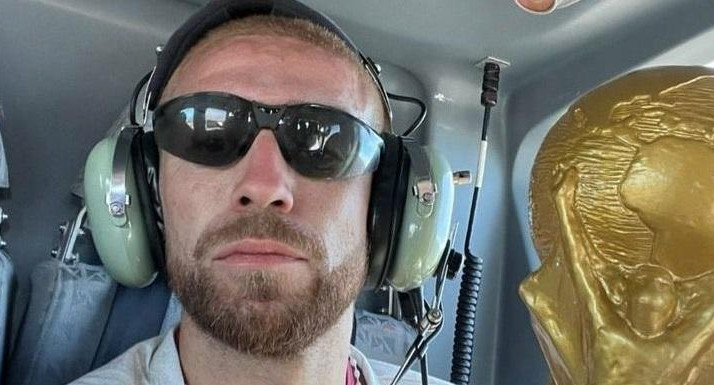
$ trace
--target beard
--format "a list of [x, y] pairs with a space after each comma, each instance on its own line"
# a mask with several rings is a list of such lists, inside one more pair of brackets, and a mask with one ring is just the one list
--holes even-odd
[[[179, 255], [184, 250], [171, 250], [171, 236], [167, 238], [169, 284], [178, 297], [186, 312], [200, 329], [222, 343], [240, 352], [255, 356], [285, 359], [298, 356], [320, 336], [333, 327], [356, 298], [364, 283], [367, 267], [367, 248], [364, 239], [345, 252], [340, 265], [329, 268], [325, 245], [318, 236], [307, 233], [276, 214], [267, 211], [243, 216], [205, 231], [200, 235], [193, 251], [187, 255]], [[287, 276], [285, 272], [266, 269], [225, 269], [221, 271], [211, 264], [209, 252], [219, 246], [245, 238], [274, 240], [288, 245], [307, 255], [311, 280]]]

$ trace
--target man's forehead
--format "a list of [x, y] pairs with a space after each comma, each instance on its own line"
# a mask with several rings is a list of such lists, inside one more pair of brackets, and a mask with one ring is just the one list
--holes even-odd
[[363, 110], [366, 102], [365, 92], [361, 86], [355, 66], [346, 59], [338, 56], [325, 49], [293, 37], [256, 35], [242, 35], [229, 37], [197, 47], [186, 58], [171, 80], [170, 91], [163, 97], [166, 99], [189, 93], [205, 91], [220, 91], [232, 93], [267, 104], [285, 104], [297, 102], [311, 102], [329, 105], [357, 114]]

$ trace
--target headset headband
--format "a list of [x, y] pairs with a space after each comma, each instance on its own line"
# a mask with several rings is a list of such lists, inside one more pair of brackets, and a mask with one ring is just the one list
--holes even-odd
[[375, 64], [356, 47], [345, 33], [333, 22], [323, 14], [306, 6], [295, 0], [216, 0], [210, 2], [186, 21], [170, 38], [166, 44], [158, 54], [157, 65], [149, 82], [145, 109], [154, 110], [169, 79], [189, 50], [209, 31], [228, 21], [255, 15], [272, 15], [306, 20], [323, 27], [333, 33], [345, 43], [347, 47], [358, 55], [366, 69], [375, 82], [382, 98], [385, 110], [391, 124], [392, 114], [386, 93], [378, 77], [379, 70]]

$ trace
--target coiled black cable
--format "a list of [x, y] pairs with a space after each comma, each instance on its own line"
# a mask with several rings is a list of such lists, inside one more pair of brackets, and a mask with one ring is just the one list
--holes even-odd
[[473, 337], [475, 333], [476, 313], [477, 304], [479, 297], [479, 292], [481, 283], [483, 262], [481, 258], [469, 258], [467, 257], [464, 264], [462, 281], [458, 299], [456, 323], [452, 359], [452, 369], [450, 379], [451, 382], [457, 385], [464, 385], [469, 384], [470, 379], [472, 356], [473, 358]]
[[[474, 188], [464, 250], [465, 250], [465, 258], [461, 286], [457, 304], [457, 315], [455, 328], [454, 343], [452, 355], [452, 368], [450, 380], [454, 385], [469, 385], [473, 354], [473, 342], [475, 333], [476, 315], [476, 307], [478, 301], [483, 269], [483, 260], [475, 255], [471, 250], [471, 237], [473, 233], [473, 226], [479, 192], [483, 181], [484, 161], [480, 161], [478, 165], [477, 178]], [[496, 105], [500, 69], [497, 64], [490, 62], [485, 64], [482, 86], [481, 104], [485, 107], [483, 126], [481, 136], [480, 157], [484, 160], [487, 147], [487, 134], [490, 117], [490, 108]]]

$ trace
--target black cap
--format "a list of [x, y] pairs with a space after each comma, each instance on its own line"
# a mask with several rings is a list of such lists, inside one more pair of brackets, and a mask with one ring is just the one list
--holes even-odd
[[170, 77], [188, 52], [196, 43], [210, 31], [228, 21], [256, 15], [271, 15], [306, 20], [323, 27], [337, 36], [353, 51], [360, 57], [365, 67], [375, 82], [382, 97], [386, 112], [391, 122], [391, 112], [386, 93], [378, 77], [379, 71], [373, 62], [359, 50], [344, 32], [333, 22], [323, 14], [295, 0], [214, 0], [207, 4], [185, 22], [171, 37], [159, 53], [156, 67], [147, 89], [147, 106], [150, 111], [155, 108]]

